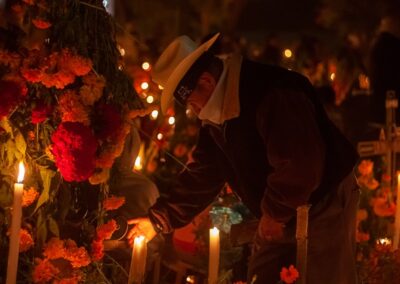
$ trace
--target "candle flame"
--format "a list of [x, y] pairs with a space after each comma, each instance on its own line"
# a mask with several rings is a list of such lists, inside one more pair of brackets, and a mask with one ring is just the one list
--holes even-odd
[[390, 239], [386, 238], [380, 238], [382, 239], [378, 239], [377, 242], [378, 244], [383, 245], [391, 245], [392, 241]]
[[145, 236], [141, 235], [136, 237], [135, 236], [134, 243], [136, 245], [140, 245], [138, 246], [142, 245], [145, 239]]
[[219, 234], [219, 229], [217, 227], [213, 227], [210, 231], [211, 231], [211, 235], [214, 236], [220, 235]]
[[135, 161], [134, 168], [134, 169], [138, 171], [142, 170], [143, 165], [142, 167], [142, 165], [141, 158], [142, 157], [138, 156]]
[[19, 169], [17, 181], [18, 183], [22, 183], [23, 179], [24, 179], [25, 171], [24, 165], [22, 161], [19, 164]]

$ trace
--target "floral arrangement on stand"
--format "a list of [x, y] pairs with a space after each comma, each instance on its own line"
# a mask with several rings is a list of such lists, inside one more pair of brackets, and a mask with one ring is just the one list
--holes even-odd
[[[8, 0], [0, 11], [0, 204], [0, 250], [2, 255], [7, 255], [9, 240], [8, 234], [12, 213], [13, 185], [16, 179], [16, 164], [22, 160], [27, 168], [23, 194], [23, 215], [20, 236], [20, 248], [18, 280], [24, 283], [70, 283], [108, 281], [102, 269], [110, 263], [103, 262], [103, 240], [109, 239], [117, 228], [116, 222], [108, 217], [108, 211], [116, 209], [124, 203], [123, 197], [109, 196], [107, 184], [114, 161], [121, 153], [133, 118], [146, 115], [148, 111], [134, 90], [132, 79], [126, 74], [115, 40], [115, 24], [112, 18], [105, 10], [100, 0], [79, 1], [75, 0]], [[7, 258], [1, 258], [0, 283], [6, 278]]]
[[[357, 247], [357, 259], [359, 279], [364, 283], [372, 284], [387, 283], [393, 283], [393, 279], [399, 279], [400, 275], [400, 252], [398, 249], [394, 250], [392, 246], [392, 240], [394, 233], [394, 225], [396, 209], [395, 201], [397, 194], [395, 190], [390, 188], [390, 177], [381, 172], [384, 164], [380, 159], [373, 160], [361, 160], [358, 166], [358, 180], [361, 190], [361, 196], [359, 208], [357, 215], [356, 233]], [[374, 177], [381, 176], [380, 182]], [[374, 167], [374, 163], [383, 166]]]

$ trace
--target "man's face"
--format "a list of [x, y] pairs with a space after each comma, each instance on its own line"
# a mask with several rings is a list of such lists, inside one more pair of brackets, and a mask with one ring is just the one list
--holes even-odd
[[206, 104], [211, 96], [216, 86], [216, 81], [212, 75], [208, 72], [204, 72], [199, 78], [196, 85], [194, 89], [190, 95], [187, 101], [187, 107], [191, 109], [197, 116], [202, 109]]

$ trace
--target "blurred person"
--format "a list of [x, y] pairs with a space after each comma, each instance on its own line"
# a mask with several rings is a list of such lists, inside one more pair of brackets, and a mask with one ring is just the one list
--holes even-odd
[[169, 195], [160, 197], [150, 209], [147, 217], [132, 219], [127, 222], [135, 225], [129, 232], [127, 236], [131, 243], [135, 236], [144, 234], [149, 241], [159, 233], [168, 233], [187, 224], [214, 200], [226, 182], [240, 197], [243, 203], [259, 220], [258, 228], [255, 232], [248, 272], [248, 283], [274, 284], [279, 281], [281, 268], [296, 263], [296, 208], [302, 205], [311, 204], [309, 220], [309, 237], [307, 283], [342, 284], [356, 283], [355, 251], [355, 220], [359, 191], [353, 172], [353, 168], [358, 158], [356, 151], [329, 119], [320, 103], [310, 82], [302, 75], [276, 66], [266, 65], [248, 60], [237, 54], [220, 58], [208, 51], [218, 39], [218, 34], [199, 46], [187, 36], [179, 36], [164, 50], [153, 68], [153, 80], [164, 87], [161, 98], [161, 110], [165, 114], [174, 99], [180, 104], [193, 110], [202, 122], [198, 140], [192, 160], [176, 179]]
[[370, 95], [369, 81], [367, 77], [367, 72], [364, 60], [362, 45], [362, 35], [354, 33], [350, 33], [346, 37], [345, 43], [336, 56], [336, 70], [334, 79], [332, 84], [336, 95], [336, 102], [339, 107], [342, 118], [343, 126], [342, 130], [346, 137], [355, 145], [359, 142], [367, 138], [368, 130], [368, 118]]
[[[387, 90], [394, 90], [398, 97], [400, 93], [400, 3], [397, 1], [393, 1], [387, 5], [386, 10], [381, 20], [380, 25], [378, 30], [378, 34], [371, 47], [369, 59], [369, 65], [370, 81], [372, 92], [369, 114], [369, 121], [376, 127], [384, 127], [386, 116], [385, 102]], [[400, 111], [398, 108], [396, 118], [398, 123], [400, 120]]]

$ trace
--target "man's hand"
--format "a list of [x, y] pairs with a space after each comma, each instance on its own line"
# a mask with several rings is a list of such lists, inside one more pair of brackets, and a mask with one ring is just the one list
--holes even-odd
[[135, 238], [136, 237], [141, 235], [145, 237], [147, 242], [148, 242], [154, 238], [157, 234], [149, 218], [135, 218], [137, 219], [132, 219], [127, 221], [128, 224], [134, 224], [135, 226], [128, 232], [127, 237], [129, 244], [132, 245]]

